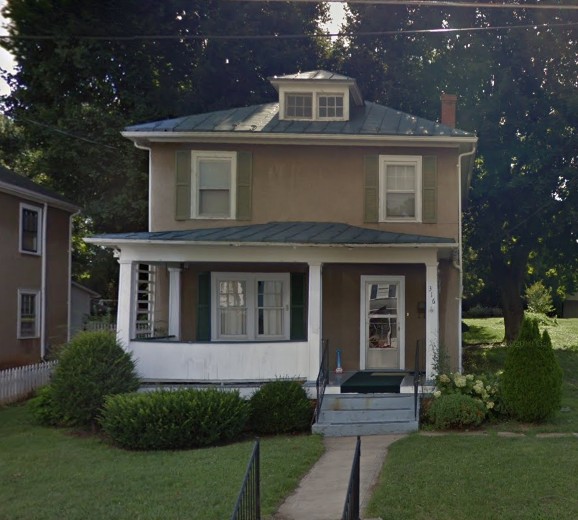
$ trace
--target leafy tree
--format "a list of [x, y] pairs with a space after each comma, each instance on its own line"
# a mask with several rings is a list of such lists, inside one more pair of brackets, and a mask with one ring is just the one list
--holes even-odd
[[[217, 0], [102, 0], [8, 0], [2, 14], [10, 20], [9, 36], [0, 44], [15, 56], [17, 71], [9, 80], [13, 92], [2, 101], [10, 123], [2, 124], [0, 162], [62, 193], [85, 210], [76, 227], [77, 235], [93, 232], [120, 232], [147, 229], [147, 155], [119, 134], [128, 124], [270, 100], [274, 93], [267, 81], [267, 76], [313, 67], [328, 53], [323, 39], [314, 38], [262, 40], [250, 37], [283, 33], [314, 35], [319, 32], [318, 23], [326, 17], [326, 8], [320, 4], [221, 2]], [[84, 247], [77, 242], [75, 258], [84, 264], [74, 272], [83, 277], [104, 256]], [[226, 39], [231, 35], [243, 35], [248, 39]]]
[[[440, 92], [457, 92], [460, 96], [458, 127], [476, 131], [479, 137], [479, 153], [464, 225], [469, 263], [480, 274], [470, 280], [475, 285], [480, 278], [500, 291], [508, 342], [516, 339], [523, 315], [522, 291], [528, 272], [540, 262], [548, 263], [539, 267], [572, 281], [576, 264], [576, 221], [578, 169], [578, 101], [576, 80], [578, 76], [577, 13], [573, 11], [533, 10], [523, 8], [524, 4], [537, 4], [532, 0], [521, 0], [519, 9], [458, 8], [433, 6], [352, 6], [347, 30], [353, 32], [349, 47], [343, 45], [340, 51], [342, 67], [355, 72], [377, 99], [409, 112], [432, 118], [437, 117]], [[382, 36], [358, 34], [377, 31], [433, 29], [469, 26], [481, 30], [442, 34], [412, 33]]]

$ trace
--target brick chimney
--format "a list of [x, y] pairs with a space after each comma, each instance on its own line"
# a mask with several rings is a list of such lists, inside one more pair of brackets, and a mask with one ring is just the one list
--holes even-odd
[[450, 127], [455, 128], [456, 122], [456, 110], [457, 96], [453, 94], [447, 94], [443, 93], [440, 98], [441, 100], [441, 123]]

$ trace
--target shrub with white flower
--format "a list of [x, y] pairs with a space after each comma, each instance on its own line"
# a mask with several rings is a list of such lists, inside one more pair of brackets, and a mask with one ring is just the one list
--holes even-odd
[[500, 413], [501, 409], [501, 400], [499, 392], [499, 374], [486, 374], [478, 375], [470, 374], [451, 373], [447, 374], [439, 374], [436, 378], [436, 388], [432, 396], [436, 399], [444, 395], [457, 394], [467, 395], [483, 403], [488, 415], [496, 415]]

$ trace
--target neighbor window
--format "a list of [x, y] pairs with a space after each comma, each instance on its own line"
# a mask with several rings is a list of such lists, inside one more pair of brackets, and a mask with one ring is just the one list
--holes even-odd
[[192, 216], [202, 218], [232, 218], [235, 214], [235, 188], [236, 154], [232, 152], [192, 152], [192, 191], [191, 196]]
[[413, 156], [380, 156], [380, 221], [421, 221], [421, 174], [422, 164], [421, 157]]
[[18, 309], [17, 338], [22, 339], [35, 338], [39, 337], [39, 304], [40, 297], [38, 291], [26, 290], [18, 290]]
[[20, 251], [25, 253], [36, 254], [41, 254], [41, 232], [42, 212], [41, 208], [24, 204], [20, 204]]
[[213, 306], [213, 330], [212, 337], [221, 340], [238, 340], [243, 341], [277, 339], [289, 339], [289, 273], [213, 273], [213, 292], [215, 296]]
[[338, 119], [343, 118], [344, 111], [343, 106], [343, 95], [318, 95], [318, 119]]
[[313, 109], [312, 105], [313, 103], [313, 98], [312, 94], [286, 94], [285, 101], [285, 115], [289, 118], [312, 119]]

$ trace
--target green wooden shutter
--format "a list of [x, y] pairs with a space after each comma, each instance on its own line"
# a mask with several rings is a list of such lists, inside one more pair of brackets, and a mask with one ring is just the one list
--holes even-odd
[[191, 218], [191, 151], [176, 151], [176, 157], [175, 180], [176, 187], [175, 210], [175, 216], [176, 220], [185, 220]]
[[252, 154], [249, 152], [238, 152], [237, 157], [237, 175], [236, 194], [237, 214], [236, 216], [238, 220], [251, 220], [252, 212]]
[[364, 221], [369, 223], [378, 222], [379, 218], [379, 155], [369, 155], [364, 157], [365, 194], [364, 195]]
[[437, 220], [437, 156], [424, 156], [422, 160], [422, 221], [425, 223], [435, 223]]
[[211, 277], [209, 272], [203, 272], [198, 274], [197, 322], [197, 341], [210, 341], [211, 337]]
[[304, 340], [307, 338], [306, 299], [307, 294], [306, 289], [306, 277], [304, 273], [291, 273], [290, 278], [290, 287], [291, 293], [290, 302], [290, 340]]

